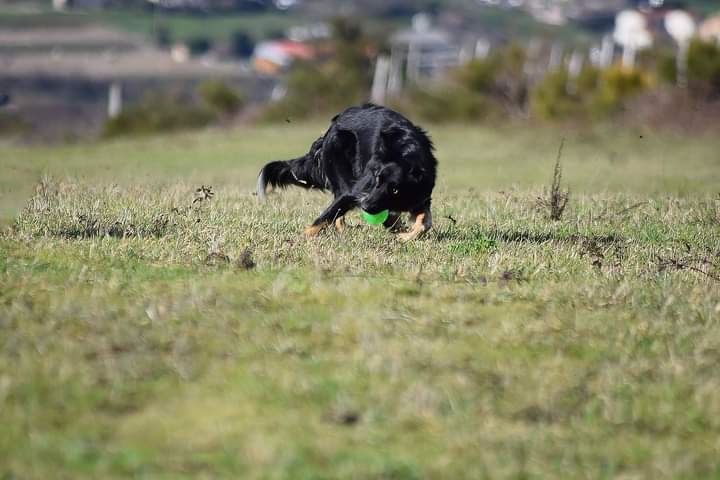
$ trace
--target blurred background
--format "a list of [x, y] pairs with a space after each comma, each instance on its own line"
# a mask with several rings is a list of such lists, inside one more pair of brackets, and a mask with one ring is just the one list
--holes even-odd
[[715, 127], [720, 111], [720, 5], [711, 0], [103, 0], [0, 0], [0, 136], [27, 142], [65, 142], [211, 126], [233, 126], [250, 122], [293, 122], [334, 113], [351, 104], [369, 100], [398, 108], [412, 117], [431, 122], [557, 122], [571, 124], [609, 121], [623, 124], [694, 131]]

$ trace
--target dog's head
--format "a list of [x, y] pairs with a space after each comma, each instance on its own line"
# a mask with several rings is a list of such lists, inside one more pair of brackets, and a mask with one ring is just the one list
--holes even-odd
[[371, 214], [375, 214], [384, 210], [399, 211], [407, 211], [426, 200], [425, 196], [429, 195], [424, 180], [424, 170], [418, 166], [403, 166], [397, 163], [392, 162], [383, 164], [369, 164], [367, 169], [365, 185], [360, 202], [360, 208]]

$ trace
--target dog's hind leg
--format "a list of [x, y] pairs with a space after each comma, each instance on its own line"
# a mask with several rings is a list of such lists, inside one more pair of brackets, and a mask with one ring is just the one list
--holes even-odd
[[305, 236], [310, 237], [315, 236], [321, 232], [324, 228], [340, 219], [351, 209], [357, 207], [357, 199], [352, 195], [346, 194], [336, 198], [311, 225], [306, 228], [304, 232]]
[[422, 212], [416, 214], [412, 214], [413, 224], [409, 231], [398, 235], [400, 241], [404, 242], [416, 239], [425, 234], [432, 226], [432, 218], [430, 208], [428, 205]]

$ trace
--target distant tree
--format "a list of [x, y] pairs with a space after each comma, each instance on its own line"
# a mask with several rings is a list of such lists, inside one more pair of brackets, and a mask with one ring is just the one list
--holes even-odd
[[[696, 39], [691, 42], [688, 52], [688, 88], [690, 93], [698, 98], [706, 96], [713, 97], [720, 95], [720, 45]], [[675, 53], [663, 52], [659, 57], [657, 63], [657, 71], [659, 78], [668, 83], [675, 84], [677, 80], [677, 66]]]
[[254, 50], [255, 45], [253, 39], [248, 34], [241, 30], [237, 30], [231, 34], [230, 41], [230, 49], [231, 55], [241, 58], [246, 58], [251, 56]]
[[187, 44], [191, 54], [194, 55], [200, 55], [206, 53], [210, 50], [211, 46], [211, 42], [209, 38], [205, 37], [195, 37], [188, 40]]
[[706, 42], [699, 40], [695, 40], [690, 45], [688, 53], [688, 78], [690, 87], [700, 94], [706, 93], [712, 97], [720, 95], [720, 46], [714, 43]]
[[456, 77], [461, 85], [470, 91], [489, 96], [501, 102], [513, 114], [524, 110], [526, 105], [528, 88], [527, 81], [523, 71], [526, 55], [525, 49], [516, 44], [511, 44], [506, 47], [496, 51], [486, 59], [475, 59], [457, 71]]
[[648, 74], [638, 69], [626, 69], [615, 65], [603, 70], [588, 66], [582, 70], [575, 82], [576, 90], [571, 93], [567, 87], [569, 79], [568, 71], [564, 69], [548, 73], [534, 88], [531, 93], [531, 113], [542, 119], [556, 119], [578, 117], [590, 117], [601, 118], [621, 111], [626, 101], [631, 97], [649, 88], [651, 81]]
[[243, 105], [245, 101], [244, 97], [241, 93], [230, 87], [221, 81], [217, 80], [209, 80], [204, 82], [198, 87], [198, 91], [204, 103], [214, 111], [221, 114], [232, 114], [239, 110]]
[[[262, 11], [266, 10], [270, 7], [272, 2], [268, 0], [234, 0], [234, 9], [242, 11]], [[228, 3], [226, 2], [216, 2], [219, 3]]]
[[165, 48], [169, 47], [172, 43], [172, 37], [171, 32], [169, 28], [165, 26], [159, 26], [155, 29], [154, 36], [154, 41], [156, 45], [160, 47]]
[[360, 25], [350, 19], [338, 18], [333, 21], [332, 35], [330, 42], [334, 55], [324, 63], [300, 62], [294, 67], [287, 80], [288, 93], [284, 99], [269, 110], [268, 117], [275, 119], [291, 117], [296, 118], [329, 113], [366, 99], [370, 88], [371, 76], [370, 62], [367, 53], [371, 46]]

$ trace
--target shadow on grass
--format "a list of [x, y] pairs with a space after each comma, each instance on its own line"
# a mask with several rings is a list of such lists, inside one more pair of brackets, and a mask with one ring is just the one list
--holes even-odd
[[520, 230], [496, 228], [484, 228], [476, 223], [468, 228], [447, 227], [436, 231], [435, 238], [440, 241], [457, 242], [471, 242], [486, 239], [492, 241], [499, 241], [517, 243], [535, 243], [540, 244], [549, 242], [580, 243], [590, 243], [604, 245], [609, 245], [623, 242], [624, 238], [616, 234], [608, 234], [602, 235], [598, 234], [590, 235], [581, 234], [576, 232], [560, 231], [534, 232], [527, 230]]

